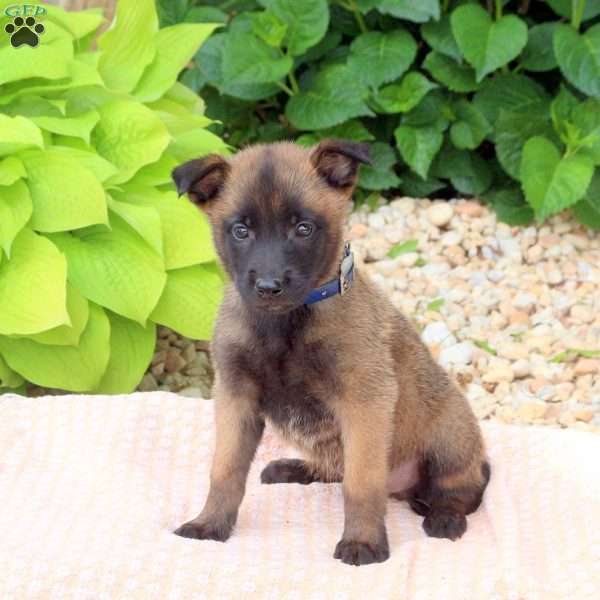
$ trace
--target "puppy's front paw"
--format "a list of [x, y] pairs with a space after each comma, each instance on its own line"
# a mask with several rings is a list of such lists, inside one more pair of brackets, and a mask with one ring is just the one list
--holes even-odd
[[337, 545], [334, 554], [334, 558], [339, 559], [344, 563], [357, 566], [360, 565], [382, 562], [388, 559], [390, 554], [386, 537], [383, 540], [375, 544], [365, 542], [341, 539]]
[[467, 524], [466, 517], [462, 514], [449, 511], [438, 511], [432, 510], [423, 522], [423, 527], [426, 533], [431, 537], [446, 538], [454, 541], [462, 536], [465, 532], [467, 528]]
[[173, 532], [180, 537], [202, 540], [212, 540], [224, 542], [230, 537], [234, 524], [227, 521], [206, 521], [192, 520], [183, 524]]

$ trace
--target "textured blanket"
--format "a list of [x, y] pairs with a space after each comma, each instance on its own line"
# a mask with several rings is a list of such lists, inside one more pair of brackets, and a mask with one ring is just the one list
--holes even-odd
[[31, 398], [0, 396], [0, 600], [177, 600], [301, 599], [504, 600], [598, 600], [600, 596], [600, 438], [586, 433], [483, 424], [493, 474], [481, 508], [469, 518], [468, 532], [457, 542], [428, 538], [421, 527], [421, 519], [403, 503], [390, 500], [387, 518], [391, 557], [386, 563], [357, 567], [347, 566], [331, 558], [343, 524], [342, 492], [339, 484], [261, 486], [258, 473], [268, 460], [287, 454], [270, 433], [264, 439], [252, 469], [235, 533], [226, 544], [183, 539], [172, 534], [172, 530], [199, 511], [206, 495], [213, 442], [213, 403], [164, 393], [151, 393], [112, 397], [78, 396]]

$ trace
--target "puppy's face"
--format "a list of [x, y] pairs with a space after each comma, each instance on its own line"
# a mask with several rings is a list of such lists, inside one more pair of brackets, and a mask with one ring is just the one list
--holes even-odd
[[179, 193], [187, 193], [191, 201], [206, 212], [212, 224], [214, 242], [221, 260], [244, 300], [251, 308], [276, 313], [284, 313], [302, 305], [310, 290], [336, 276], [343, 247], [343, 228], [356, 178], [359, 163], [369, 163], [368, 149], [362, 144], [332, 140], [323, 142], [311, 150], [291, 143], [281, 143], [249, 147], [230, 159], [212, 155], [183, 164], [172, 173]]

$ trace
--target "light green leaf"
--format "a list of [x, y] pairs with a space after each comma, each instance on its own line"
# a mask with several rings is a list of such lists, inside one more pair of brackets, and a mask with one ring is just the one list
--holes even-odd
[[[118, 172], [117, 167], [103, 158], [90, 146], [74, 138], [67, 138], [60, 136], [55, 136], [55, 144], [46, 152], [50, 152], [54, 155], [63, 156], [76, 161], [83, 167], [91, 172], [99, 182], [104, 182]], [[78, 141], [80, 145], [75, 145]]]
[[147, 67], [135, 89], [133, 95], [140, 100], [146, 102], [158, 99], [175, 83], [179, 74], [190, 60], [201, 45], [218, 25], [210, 24], [181, 24], [175, 26], [163, 28], [155, 35], [156, 56], [151, 64]]
[[[108, 203], [109, 209], [115, 213], [132, 227], [148, 244], [159, 256], [164, 257], [163, 252], [163, 233], [160, 215], [156, 208], [150, 204], [146, 206], [142, 206], [127, 202], [120, 202], [108, 196]], [[177, 233], [172, 241], [176, 242], [178, 239]]]
[[105, 228], [91, 228], [77, 236], [66, 234], [56, 234], [49, 236], [67, 257], [69, 270], [68, 275], [69, 281], [89, 299], [143, 325], [156, 304], [165, 284], [166, 277], [162, 260], [144, 241], [142, 237], [116, 216], [110, 216], [111, 231]]
[[524, 144], [533, 137], [538, 136], [554, 137], [551, 121], [546, 117], [533, 114], [515, 113], [502, 110], [496, 124], [496, 154], [500, 163], [506, 172], [513, 178], [518, 180], [520, 176], [521, 160]]
[[439, 0], [379, 0], [377, 7], [380, 13], [389, 14], [397, 18], [404, 19], [415, 22], [422, 23], [431, 19], [438, 20], [440, 16], [440, 4]]
[[221, 139], [209, 130], [203, 128], [201, 129], [195, 129], [179, 135], [175, 138], [168, 148], [169, 154], [176, 158], [179, 163], [184, 162], [211, 153], [229, 154], [229, 147]]
[[91, 111], [80, 115], [71, 117], [34, 116], [30, 117], [32, 121], [42, 129], [54, 133], [68, 136], [79, 137], [87, 143], [89, 143], [91, 132], [99, 120], [98, 112]]
[[454, 106], [454, 110], [457, 120], [451, 125], [450, 132], [450, 138], [453, 144], [460, 149], [476, 149], [493, 129], [483, 114], [477, 108], [474, 104], [468, 102], [467, 100], [461, 99], [456, 102]]
[[3, 187], [0, 191], [0, 246], [10, 259], [11, 253], [11, 248], [13, 241], [17, 235], [25, 226], [31, 217], [32, 211], [32, 203], [28, 188], [23, 181], [16, 181], [13, 185]]
[[[1, 355], [0, 358], [0, 388], [15, 388], [20, 386], [24, 383], [24, 379], [17, 373], [8, 367]], [[2, 392], [0, 390], [0, 395]]]
[[359, 186], [364, 189], [371, 190], [385, 190], [397, 186], [401, 181], [395, 173], [393, 168], [397, 161], [393, 148], [387, 144], [378, 142], [371, 145], [370, 150], [373, 165], [360, 165], [359, 172]]
[[66, 277], [67, 267], [65, 258], [51, 242], [45, 238], [37, 235], [28, 229], [23, 229], [14, 240], [10, 260], [3, 259], [0, 265], [0, 334], [7, 335], [36, 333], [70, 322], [66, 307]]
[[[10, 156], [0, 161], [0, 186], [9, 186], [13, 184], [21, 178], [26, 178], [27, 174], [23, 164], [19, 159], [14, 156]], [[2, 219], [0, 217], [0, 229], [1, 227]]]
[[553, 37], [557, 23], [552, 22], [536, 25], [529, 29], [528, 40], [527, 44], [524, 49], [521, 60], [521, 64], [525, 70], [536, 72], [542, 72], [551, 70], [557, 67], [557, 63], [553, 48]]
[[550, 109], [552, 120], [555, 130], [560, 134], [564, 126], [564, 122], [571, 120], [573, 110], [579, 103], [578, 99], [574, 96], [564, 84], [561, 84], [559, 92], [555, 98], [552, 101]]
[[126, 184], [129, 186], [157, 186], [172, 183], [171, 173], [182, 161], [172, 156], [168, 153], [164, 153], [158, 161], [141, 168], [131, 180]]
[[168, 272], [167, 282], [163, 294], [151, 316], [152, 321], [168, 326], [183, 335], [190, 338], [207, 340], [212, 338], [214, 319], [223, 294], [223, 283], [216, 265], [212, 264], [193, 266]]
[[588, 157], [578, 154], [567, 156], [561, 156], [557, 148], [547, 139], [543, 137], [534, 137], [527, 141], [524, 148], [521, 166], [521, 179], [526, 199], [534, 210], [537, 218], [541, 220], [574, 204], [584, 196], [591, 180], [593, 173], [593, 164]]
[[573, 125], [577, 128], [580, 142], [589, 152], [596, 165], [600, 165], [600, 101], [593, 98], [589, 98], [574, 108], [572, 112]]
[[298, 56], [302, 54], [308, 49], [317, 44], [324, 36], [328, 28], [329, 20], [329, 11], [327, 0], [303, 0], [299, 2], [295, 0], [272, 0], [269, 4], [269, 10], [273, 13], [283, 22], [287, 24], [287, 32], [284, 40], [284, 44], [292, 56]]
[[502, 109], [508, 112], [532, 115], [543, 117], [549, 114], [550, 98], [546, 91], [536, 82], [527, 76], [516, 74], [499, 74], [483, 83], [481, 89], [475, 94], [474, 103], [483, 113], [490, 123], [495, 123]]
[[[548, 0], [548, 3], [557, 14], [570, 19], [572, 16], [573, 0]], [[600, 6], [593, 0], [587, 0], [582, 16], [582, 20], [585, 21], [594, 18], [600, 14]], [[582, 2], [585, 0], [578, 0], [578, 2]]]
[[30, 120], [21, 116], [10, 117], [0, 113], [0, 156], [13, 154], [25, 149], [35, 147], [43, 148], [43, 139], [40, 129]]
[[431, 21], [422, 25], [421, 30], [422, 36], [429, 45], [436, 53], [448, 57], [456, 62], [462, 60], [462, 55], [452, 33], [449, 14], [445, 14], [437, 21]]
[[594, 25], [583, 34], [579, 33], [569, 25], [560, 24], [556, 26], [554, 37], [554, 52], [562, 73], [568, 81], [581, 91], [589, 95], [600, 98], [600, 24]]
[[71, 325], [62, 325], [39, 333], [26, 336], [29, 339], [42, 344], [53, 345], [64, 345], [77, 346], [81, 335], [87, 324], [89, 316], [89, 310], [88, 301], [83, 297], [79, 291], [67, 282], [67, 288], [66, 305]]
[[464, 63], [460, 64], [456, 62], [451, 58], [443, 55], [433, 50], [427, 55], [423, 64], [424, 68], [438, 81], [452, 91], [465, 93], [477, 90], [479, 86], [476, 80], [475, 72], [471, 67]]
[[156, 339], [156, 327], [154, 323], [150, 323], [144, 328], [138, 324], [113, 313], [108, 313], [110, 324], [110, 356], [106, 370], [101, 380], [95, 389], [95, 393], [110, 394], [130, 393], [135, 390], [151, 361], [154, 351]]
[[451, 25], [453, 34], [462, 53], [467, 61], [475, 68], [477, 75], [477, 81], [481, 81], [485, 76], [506, 64], [518, 56], [527, 42], [527, 26], [521, 19], [514, 15], [507, 15], [493, 22], [488, 12], [481, 6], [474, 4], [468, 4], [459, 7], [452, 12], [451, 19]]
[[230, 85], [242, 84], [271, 83], [283, 79], [292, 68], [293, 62], [290, 56], [283, 56], [280, 52], [252, 34], [231, 34], [227, 36], [226, 44], [223, 51], [222, 68], [222, 77]]
[[[294, 126], [301, 130], [322, 129], [332, 127], [352, 118], [363, 116], [372, 116], [373, 114], [365, 102], [367, 91], [356, 79], [355, 73], [347, 65], [328, 65], [320, 70], [313, 78], [308, 88], [290, 98], [286, 106], [285, 113], [287, 117]], [[348, 90], [352, 90], [352, 94], [348, 94]]]
[[406, 112], [417, 106], [422, 99], [428, 92], [437, 87], [437, 85], [431, 82], [419, 72], [413, 71], [405, 75], [402, 79], [400, 83], [386, 86], [380, 89], [373, 97], [373, 108], [379, 112], [394, 114], [400, 112]]
[[441, 309], [445, 302], [445, 299], [440, 297], [432, 301], [427, 304], [426, 309], [427, 311], [436, 312], [440, 312]]
[[162, 230], [165, 266], [166, 270], [177, 269], [214, 260], [215, 256], [209, 224], [204, 214], [184, 197], [179, 198], [175, 192], [159, 192], [155, 190], [138, 187], [128, 186], [123, 193], [115, 193], [115, 197], [126, 202], [135, 207], [151, 207], [159, 213]]
[[253, 33], [270, 46], [278, 48], [283, 40], [288, 28], [287, 24], [280, 19], [274, 14], [268, 11], [256, 13], [251, 15]]
[[443, 134], [434, 126], [416, 127], [402, 124], [395, 130], [394, 135], [400, 152], [404, 160], [422, 179], [426, 179], [431, 164], [434, 158], [442, 146], [443, 138]]
[[47, 11], [44, 17], [44, 22], [55, 23], [66, 31], [78, 41], [96, 30], [103, 23], [104, 19], [101, 9], [97, 8], [85, 10], [67, 11], [58, 7], [47, 5], [43, 6]]
[[493, 348], [490, 345], [486, 340], [475, 340], [474, 338], [473, 342], [477, 347], [494, 356], [498, 355], [497, 354], [497, 351]]
[[28, 173], [28, 180], [33, 206], [31, 225], [36, 231], [51, 232], [71, 230], [95, 224], [107, 222], [107, 214], [105, 192], [93, 173], [68, 156], [52, 151], [29, 151], [20, 155]]
[[388, 251], [387, 256], [393, 259], [405, 254], [410, 253], [416, 252], [418, 247], [418, 241], [413, 239], [396, 244]]
[[98, 66], [100, 72], [108, 88], [124, 92], [130, 92], [136, 87], [146, 67], [154, 60], [156, 52], [155, 35], [158, 30], [158, 21], [153, 0], [119, 0], [117, 5], [115, 19], [110, 29], [105, 32], [98, 40], [98, 44], [102, 51]]
[[416, 55], [417, 47], [415, 41], [409, 33], [399, 28], [392, 31], [385, 33], [375, 31], [364, 33], [355, 38], [350, 47], [350, 54], [348, 58], [348, 64], [358, 77], [367, 85], [375, 87], [394, 80], [401, 76], [411, 65]]
[[29, 381], [41, 386], [81, 392], [94, 390], [98, 384], [109, 360], [109, 339], [110, 329], [108, 320], [102, 309], [92, 304], [90, 309], [88, 322], [77, 347], [69, 346], [52, 346], [38, 343], [25, 338], [10, 338], [0, 336], [0, 351], [9, 366]]
[[92, 135], [92, 143], [104, 158], [118, 167], [119, 173], [110, 179], [110, 183], [117, 184], [127, 181], [142, 167], [158, 160], [170, 141], [170, 137], [165, 126], [153, 112], [142, 104], [125, 100], [116, 100], [99, 107], [101, 118]]

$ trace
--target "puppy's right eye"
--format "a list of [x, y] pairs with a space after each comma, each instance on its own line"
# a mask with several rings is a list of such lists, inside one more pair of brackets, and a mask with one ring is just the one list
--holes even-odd
[[238, 223], [233, 226], [232, 230], [232, 234], [234, 238], [238, 240], [242, 240], [247, 238], [249, 234], [248, 229], [245, 224]]

